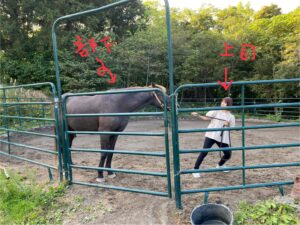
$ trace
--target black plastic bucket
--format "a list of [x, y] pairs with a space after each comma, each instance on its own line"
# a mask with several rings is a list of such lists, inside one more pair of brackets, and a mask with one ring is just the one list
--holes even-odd
[[220, 204], [215, 204], [209, 203], [211, 204], [206, 204], [195, 207], [192, 212], [190, 218], [192, 224], [195, 225], [233, 225], [233, 217], [232, 213], [230, 209], [224, 205]]

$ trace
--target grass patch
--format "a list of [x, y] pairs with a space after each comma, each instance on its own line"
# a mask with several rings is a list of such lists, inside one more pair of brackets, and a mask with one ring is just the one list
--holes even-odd
[[59, 224], [61, 215], [52, 215], [52, 218], [47, 217], [47, 213], [57, 207], [56, 202], [56, 198], [63, 195], [65, 189], [65, 185], [59, 185], [58, 187], [54, 187], [46, 185], [42, 186], [37, 184], [32, 178], [28, 179], [16, 174], [10, 172], [11, 178], [7, 180], [2, 171], [0, 171], [0, 224], [10, 225], [11, 224], [51, 224], [51, 220], [55, 220], [55, 224]]
[[296, 225], [300, 224], [300, 220], [297, 216], [295, 208], [287, 204], [278, 203], [274, 201], [268, 200], [253, 205], [245, 202], [241, 202], [239, 206], [238, 210], [235, 215], [235, 224], [240, 225]]

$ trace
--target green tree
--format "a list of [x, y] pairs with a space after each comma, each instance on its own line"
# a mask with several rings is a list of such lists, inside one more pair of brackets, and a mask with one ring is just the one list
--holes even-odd
[[[54, 81], [54, 67], [52, 57], [51, 28], [55, 19], [63, 15], [94, 8], [102, 6], [114, 1], [112, 0], [105, 0], [100, 3], [95, 0], [89, 0], [84, 2], [77, 0], [49, 1], [43, 0], [39, 1], [29, 0], [3, 0], [0, 4], [0, 10], [1, 32], [0, 37], [2, 54], [0, 59], [1, 61], [2, 79], [8, 81], [10, 78], [17, 79], [18, 83], [28, 83], [44, 81]], [[74, 49], [73, 43], [77, 34], [87, 37], [92, 37], [99, 34], [104, 35], [110, 34], [115, 42], [118, 43], [139, 30], [144, 29], [146, 21], [144, 17], [144, 7], [140, 0], [135, 0], [129, 4], [111, 9], [100, 15], [92, 16], [74, 21], [69, 21], [61, 24], [58, 30], [58, 39], [60, 52], [61, 66], [64, 73], [71, 74], [72, 69], [68, 70], [68, 65], [73, 63], [62, 62], [63, 59], [69, 59], [67, 55], [73, 55]], [[81, 62], [82, 67], [79, 71], [86, 69]], [[73, 75], [80, 76], [77, 74], [72, 74], [69, 78], [70, 81]], [[69, 91], [66, 85], [62, 87], [66, 87], [65, 91]]]
[[254, 10], [250, 8], [250, 4], [249, 3], [244, 6], [241, 2], [236, 6], [230, 6], [227, 8], [220, 10], [219, 9], [216, 13], [216, 29], [220, 32], [221, 32], [228, 38], [232, 38], [238, 40], [238, 39], [242, 39], [244, 36], [249, 35], [248, 29], [248, 25], [250, 24], [253, 19], [253, 16]]
[[279, 6], [275, 4], [271, 4], [270, 6], [263, 6], [259, 11], [255, 13], [254, 17], [256, 18], [254, 19], [271, 18], [273, 17], [281, 14], [281, 8], [277, 7]]

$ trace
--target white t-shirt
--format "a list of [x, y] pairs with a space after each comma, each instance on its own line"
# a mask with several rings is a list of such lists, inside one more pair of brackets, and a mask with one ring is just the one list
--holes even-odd
[[[211, 121], [208, 127], [209, 128], [223, 128], [225, 121], [229, 122], [229, 126], [232, 127], [236, 126], [235, 125], [235, 117], [228, 111], [214, 110], [216, 111], [209, 111], [205, 116], [217, 118], [219, 119], [211, 119]], [[204, 136], [215, 140], [219, 142], [221, 142], [221, 133], [222, 131], [207, 131]], [[223, 135], [222, 143], [230, 144], [229, 137], [229, 131], [223, 131]], [[217, 120], [220, 119], [222, 120]]]

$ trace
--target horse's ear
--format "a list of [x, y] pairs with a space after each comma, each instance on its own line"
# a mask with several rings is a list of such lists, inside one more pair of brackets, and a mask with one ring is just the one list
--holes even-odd
[[155, 84], [155, 86], [153, 87], [161, 89], [163, 91], [161, 92], [167, 93], [167, 91], [165, 87], [161, 85]]

